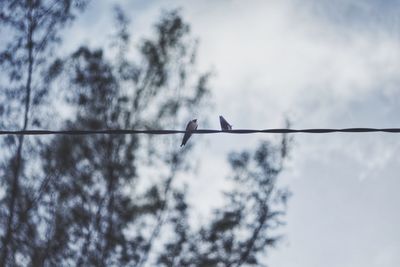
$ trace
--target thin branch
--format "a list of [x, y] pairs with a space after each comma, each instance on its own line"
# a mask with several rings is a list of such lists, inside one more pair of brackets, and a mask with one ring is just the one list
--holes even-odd
[[[24, 135], [19, 135], [19, 142], [17, 150], [14, 168], [14, 175], [12, 184], [11, 191], [9, 206], [9, 214], [7, 220], [6, 232], [2, 243], [3, 247], [0, 260], [0, 266], [6, 266], [9, 251], [8, 246], [12, 243], [13, 239], [13, 224], [15, 212], [15, 203], [17, 199], [19, 192], [20, 187], [19, 182], [20, 175], [21, 171], [22, 153], [23, 142], [24, 140]], [[33, 34], [35, 28], [33, 18], [33, 7], [31, 2], [29, 7], [28, 16], [29, 27], [27, 39], [28, 59], [28, 75], [26, 83], [26, 92], [25, 105], [24, 118], [22, 130], [23, 131], [27, 130], [31, 93], [31, 89], [33, 66], [34, 62], [33, 55]]]

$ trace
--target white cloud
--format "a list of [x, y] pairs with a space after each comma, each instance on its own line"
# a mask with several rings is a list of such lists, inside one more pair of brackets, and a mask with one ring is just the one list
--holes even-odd
[[[361, 25], [346, 27], [343, 23], [337, 26], [334, 15], [329, 19], [314, 14], [313, 6], [306, 5], [301, 8], [292, 1], [269, 1], [246, 3], [232, 0], [199, 13], [196, 7], [185, 6], [184, 10], [193, 24], [193, 30], [201, 37], [200, 58], [203, 67], [213, 65], [217, 72], [215, 84], [216, 88], [217, 109], [227, 113], [236, 127], [260, 128], [281, 126], [281, 118], [286, 111], [294, 117], [296, 127], [395, 127], [398, 123], [399, 106], [394, 99], [399, 96], [400, 72], [400, 50], [398, 37], [386, 29], [371, 24], [363, 30]], [[349, 134], [329, 134], [325, 135], [298, 135], [290, 170], [299, 178], [289, 181], [295, 196], [290, 205], [287, 230], [289, 246], [272, 254], [271, 265], [284, 266], [294, 262], [300, 266], [327, 266], [327, 258], [330, 266], [365, 266], [383, 252], [375, 243], [384, 244], [400, 244], [399, 232], [392, 228], [400, 219], [394, 212], [393, 198], [383, 193], [400, 184], [395, 178], [397, 171], [398, 137], [386, 134], [353, 135]], [[250, 147], [259, 136], [243, 136], [233, 142], [230, 136], [213, 146], [221, 152], [213, 157], [222, 157], [226, 148]], [[386, 257], [392, 266], [399, 263], [399, 259]], [[376, 229], [381, 227], [392, 229], [379, 233]]]

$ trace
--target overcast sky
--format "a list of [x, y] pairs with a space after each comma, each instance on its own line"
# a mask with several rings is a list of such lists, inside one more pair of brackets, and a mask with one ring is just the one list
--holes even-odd
[[[400, 0], [374, 0], [293, 0], [259, 1], [209, 0], [205, 1], [139, 0], [93, 1], [84, 13], [65, 34], [66, 49], [72, 49], [85, 41], [94, 47], [102, 45], [112, 31], [112, 5], [119, 2], [131, 19], [131, 31], [136, 39], [147, 34], [163, 9], [181, 7], [183, 16], [191, 25], [192, 33], [200, 39], [199, 66], [202, 70], [213, 70], [215, 74], [212, 79], [215, 119], [209, 127], [219, 128], [218, 115], [222, 114], [237, 128], [273, 128], [283, 126], [284, 115], [292, 118], [293, 128], [400, 127]], [[280, 178], [282, 184], [287, 184], [294, 194], [289, 203], [287, 225], [282, 231], [287, 236], [277, 249], [270, 252], [267, 262], [269, 266], [330, 267], [396, 267], [400, 266], [400, 176], [400, 135], [376, 133], [366, 134], [335, 134], [322, 135], [295, 135], [295, 142], [287, 169]], [[207, 147], [197, 149], [202, 159], [198, 176], [191, 189], [192, 199], [201, 199], [206, 207], [224, 186], [222, 177], [229, 171], [225, 156], [229, 151], [254, 147], [264, 136], [207, 135], [202, 138]], [[198, 118], [201, 126], [201, 114], [195, 114]]]

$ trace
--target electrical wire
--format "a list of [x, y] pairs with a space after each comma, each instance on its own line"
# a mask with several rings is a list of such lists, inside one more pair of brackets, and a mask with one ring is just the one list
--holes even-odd
[[[233, 134], [244, 134], [267, 133], [317, 133], [315, 134], [340, 132], [349, 133], [362, 133], [375, 132], [396, 133], [400, 133], [400, 128], [353, 128], [331, 129], [318, 128], [316, 129], [294, 129], [278, 128], [276, 129], [265, 129], [261, 130], [247, 129], [238, 129], [226, 131], [207, 129], [200, 129], [190, 132], [193, 134], [218, 134], [222, 133]], [[179, 134], [187, 133], [183, 130], [145, 130], [123, 129], [105, 129], [101, 130], [0, 130], [0, 135], [82, 135], [105, 134], [115, 135], [128, 134], [151, 134], [156, 135]]]

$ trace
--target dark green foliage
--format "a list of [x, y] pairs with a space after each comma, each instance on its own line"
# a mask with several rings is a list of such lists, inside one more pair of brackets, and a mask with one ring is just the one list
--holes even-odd
[[[176, 208], [177, 213], [182, 213], [179, 220], [174, 219], [173, 224], [176, 228], [175, 233], [175, 242], [165, 244], [164, 252], [159, 256], [158, 263], [163, 266], [259, 266], [264, 263], [258, 258], [265, 253], [268, 247], [274, 246], [280, 237], [273, 235], [276, 228], [283, 224], [282, 218], [285, 213], [286, 199], [290, 196], [290, 192], [284, 188], [277, 188], [276, 182], [278, 175], [281, 171], [286, 154], [279, 153], [286, 148], [275, 146], [268, 142], [264, 142], [253, 152], [232, 153], [229, 157], [230, 164], [233, 172], [231, 179], [235, 181], [236, 186], [234, 190], [226, 193], [226, 205], [215, 210], [213, 218], [209, 224], [201, 227], [199, 231], [192, 231], [187, 222], [187, 214], [185, 208], [182, 212]], [[173, 254], [173, 262], [170, 258]]]
[[[84, 8], [86, 1], [82, 0], [49, 1], [33, 0], [17, 1], [5, 0], [0, 2], [0, 23], [2, 31], [2, 44], [5, 48], [0, 51], [0, 63], [1, 71], [0, 78], [2, 82], [0, 89], [0, 99], [5, 103], [3, 111], [0, 115], [0, 127], [11, 129], [19, 128], [24, 130], [31, 126], [42, 126], [41, 105], [49, 91], [41, 72], [46, 68], [46, 63], [51, 56], [52, 48], [55, 43], [59, 42], [59, 30], [74, 17], [76, 9]], [[33, 252], [30, 242], [34, 243], [39, 231], [37, 218], [33, 218], [30, 213], [34, 207], [33, 200], [40, 198], [32, 192], [36, 189], [41, 190], [42, 186], [46, 179], [40, 179], [31, 168], [30, 175], [27, 175], [28, 164], [25, 153], [33, 156], [37, 151], [32, 143], [26, 141], [23, 136], [18, 136], [17, 140], [10, 138], [0, 141], [0, 145], [7, 147], [1, 156], [3, 173], [0, 183], [5, 192], [5, 196], [0, 201], [0, 245], [0, 266], [13, 266], [20, 262], [24, 262], [29, 254]]]
[[[225, 204], [214, 211], [210, 223], [196, 227], [190, 224], [193, 209], [186, 200], [187, 187], [176, 179], [189, 170], [193, 142], [179, 150], [179, 137], [172, 136], [166, 138], [137, 135], [98, 135], [76, 136], [59, 135], [42, 141], [35, 140], [36, 148], [22, 153], [23, 138], [8, 137], [4, 142], [10, 149], [18, 145], [17, 156], [4, 157], [8, 166], [0, 169], [4, 175], [2, 185], [6, 190], [5, 197], [0, 200], [0, 228], [3, 262], [7, 266], [257, 266], [261, 265], [260, 256], [279, 239], [270, 232], [281, 224], [288, 190], [276, 188], [276, 181], [287, 153], [287, 138], [283, 137], [282, 144], [277, 146], [264, 142], [254, 151], [232, 153], [229, 157], [232, 173], [228, 180], [235, 185], [233, 190], [225, 192]], [[165, 12], [154, 28], [154, 36], [141, 42], [139, 48], [140, 56], [133, 60], [128, 56], [130, 47], [129, 20], [120, 8], [115, 8], [116, 32], [113, 36], [111, 54], [108, 49], [91, 49], [83, 45], [70, 55], [62, 55], [57, 59], [50, 60], [51, 43], [57, 42], [59, 29], [73, 17], [73, 6], [82, 5], [86, 1], [22, 1], [18, 4], [8, 1], [1, 4], [3, 24], [15, 28], [16, 35], [25, 31], [22, 8], [26, 8], [46, 21], [36, 38], [47, 38], [43, 45], [37, 41], [22, 45], [16, 37], [11, 38], [11, 44], [1, 55], [3, 66], [8, 72], [8, 79], [16, 85], [11, 91], [16, 97], [5, 94], [4, 98], [25, 107], [24, 127], [52, 123], [64, 129], [156, 129], [181, 127], [193, 113], [209, 104], [209, 73], [199, 74], [195, 68], [196, 42], [190, 35], [190, 28], [177, 10]], [[18, 77], [10, 66], [16, 61], [28, 58], [34, 51], [39, 56], [30, 60], [28, 73]], [[57, 116], [55, 112], [48, 117], [43, 115], [52, 111], [46, 102], [57, 101], [68, 107], [70, 114], [67, 120]], [[10, 105], [1, 104], [0, 114], [14, 114]], [[59, 9], [41, 14], [50, 3]], [[5, 16], [11, 10], [22, 16], [13, 18]], [[23, 91], [32, 91], [31, 100], [24, 98]], [[30, 107], [47, 112], [32, 114]], [[50, 90], [55, 90], [57, 98], [51, 99]], [[28, 87], [18, 83], [26, 77]], [[33, 78], [41, 86], [31, 87]], [[49, 38], [40, 35], [47, 30]], [[13, 57], [12, 50], [20, 51]], [[1, 126], [14, 124], [8, 121]], [[11, 214], [11, 205], [16, 207]], [[157, 173], [146, 174], [150, 170]]]

